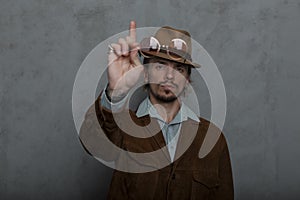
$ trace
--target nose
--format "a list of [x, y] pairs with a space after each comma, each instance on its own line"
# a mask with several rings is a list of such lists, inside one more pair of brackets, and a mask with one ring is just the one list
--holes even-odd
[[169, 66], [168, 65], [166, 72], [166, 77], [169, 81], [170, 80], [174, 78], [174, 75], [175, 71], [173, 67]]

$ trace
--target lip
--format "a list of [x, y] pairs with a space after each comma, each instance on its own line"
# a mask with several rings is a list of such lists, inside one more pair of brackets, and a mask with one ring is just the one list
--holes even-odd
[[160, 84], [161, 87], [165, 89], [172, 89], [176, 87], [172, 84]]

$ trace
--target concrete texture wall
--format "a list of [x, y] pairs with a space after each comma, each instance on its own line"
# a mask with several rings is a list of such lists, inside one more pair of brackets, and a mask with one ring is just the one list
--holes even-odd
[[219, 67], [225, 84], [228, 101], [228, 110], [224, 131], [228, 141], [231, 154], [234, 175], [236, 199], [300, 199], [300, 153], [299, 149], [300, 139], [299, 117], [300, 49], [300, 4], [299, 0], [227, 0], [188, 0], [184, 1], [174, 0], [163, 1], [115, 0], [68, 0], [62, 1], [28, 0], [1, 1], [0, 12], [0, 60], [1, 64], [0, 87], [0, 199], [104, 199], [111, 175], [109, 169], [85, 153], [80, 145], [72, 118], [71, 101], [73, 83], [78, 69], [85, 56], [100, 42], [112, 35], [127, 29], [130, 20], [136, 19], [138, 27], [168, 25], [189, 30], [195, 40], [204, 46]]

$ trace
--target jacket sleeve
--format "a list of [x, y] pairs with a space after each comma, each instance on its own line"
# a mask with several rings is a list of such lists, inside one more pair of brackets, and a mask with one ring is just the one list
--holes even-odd
[[112, 112], [108, 109], [100, 105], [101, 99], [101, 94], [97, 99], [94, 104], [90, 106], [86, 113], [85, 118], [81, 126], [80, 131], [79, 137], [82, 144], [87, 152], [93, 156], [107, 161], [113, 161], [117, 159], [119, 152], [118, 148], [122, 148], [122, 135], [120, 130], [114, 120]]

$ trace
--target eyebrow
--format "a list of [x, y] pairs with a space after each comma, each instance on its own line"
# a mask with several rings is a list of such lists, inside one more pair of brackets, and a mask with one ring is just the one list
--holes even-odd
[[164, 64], [168, 64], [168, 62], [162, 61], [156, 61], [157, 63]]
[[[168, 64], [168, 61], [165, 61], [161, 59], [157, 59], [155, 58], [151, 60], [150, 63], [155, 63], [164, 64]], [[183, 64], [175, 62], [174, 61], [175, 66], [173, 67], [180, 67], [184, 68], [188, 70], [188, 67]]]

